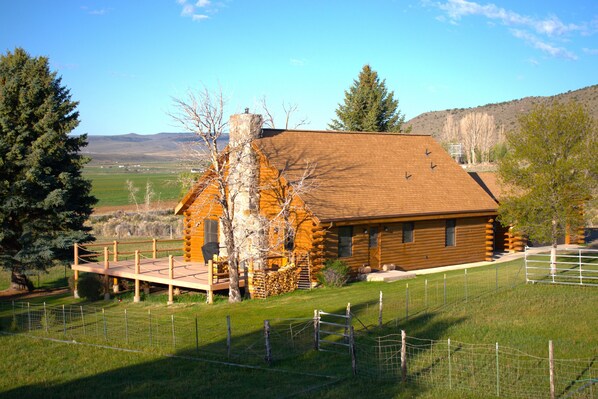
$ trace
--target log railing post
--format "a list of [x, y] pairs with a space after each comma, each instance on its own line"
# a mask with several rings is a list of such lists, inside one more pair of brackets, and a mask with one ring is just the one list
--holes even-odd
[[173, 261], [173, 255], [169, 255], [169, 276], [168, 295], [168, 300], [167, 304], [170, 305], [174, 304], [173, 297], [173, 283], [172, 285], [174, 278], [173, 266], [174, 268]]
[[153, 259], [157, 259], [157, 240], [154, 238], [152, 241], [152, 255]]
[[207, 300], [209, 304], [213, 304], [213, 287], [212, 289], [213, 281], [213, 262], [212, 260], [208, 260], [208, 296]]
[[140, 281], [139, 279], [140, 267], [139, 250], [135, 250], [135, 288], [134, 301], [135, 303], [140, 302]]
[[109, 251], [108, 247], [104, 247], [104, 300], [108, 300], [110, 299], [109, 286], [109, 276], [108, 272], [109, 268], [109, 261], [108, 257], [109, 255]]
[[115, 240], [113, 243], [113, 261], [116, 262], [118, 261], [118, 241]]
[[79, 272], [80, 271], [75, 268], [79, 265], [79, 244], [75, 242], [74, 247], [74, 260], [73, 264], [74, 268], [74, 275], [73, 292], [74, 298], [80, 298], [78, 292], [78, 286]]

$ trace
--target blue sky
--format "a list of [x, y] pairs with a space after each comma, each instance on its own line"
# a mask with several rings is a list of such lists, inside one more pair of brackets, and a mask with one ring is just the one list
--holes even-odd
[[3, 53], [20, 45], [33, 56], [46, 55], [79, 105], [81, 123], [75, 132], [94, 134], [150, 133], [180, 131], [167, 113], [174, 111], [171, 97], [184, 97], [188, 90], [221, 88], [228, 99], [227, 113], [242, 112], [245, 107], [259, 112], [260, 100], [265, 95], [278, 124], [282, 124], [283, 102], [298, 105], [297, 118], [308, 117], [310, 129], [325, 129], [334, 115], [334, 111], [363, 65], [369, 63], [379, 74], [400, 101], [399, 107], [408, 119], [427, 111], [475, 106], [530, 96], [552, 95], [598, 83], [598, 1], [386, 1], [180, 0], [147, 1], [111, 0], [72, 1], [2, 0], [0, 4], [0, 49]]

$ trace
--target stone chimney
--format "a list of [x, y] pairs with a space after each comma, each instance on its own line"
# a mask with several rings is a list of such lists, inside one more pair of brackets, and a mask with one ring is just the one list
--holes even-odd
[[229, 200], [234, 206], [233, 225], [235, 245], [239, 253], [240, 266], [258, 270], [264, 269], [267, 244], [267, 236], [266, 225], [260, 214], [259, 205], [260, 201], [259, 192], [259, 160], [252, 146], [253, 141], [260, 137], [263, 120], [261, 115], [249, 114], [246, 109], [246, 114], [231, 115], [229, 124], [230, 128], [229, 143], [229, 174], [228, 178]]

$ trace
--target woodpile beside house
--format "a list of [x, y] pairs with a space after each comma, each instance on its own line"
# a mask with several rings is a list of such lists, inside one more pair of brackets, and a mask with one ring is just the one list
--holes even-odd
[[295, 291], [298, 287], [299, 277], [301, 269], [292, 263], [277, 270], [255, 271], [253, 273], [253, 290], [252, 297], [257, 298], [267, 298], [267, 297]]

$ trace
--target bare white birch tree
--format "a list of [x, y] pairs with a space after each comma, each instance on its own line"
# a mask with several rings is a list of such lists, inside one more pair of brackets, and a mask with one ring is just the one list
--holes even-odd
[[[302, 126], [308, 125], [310, 123], [307, 117], [299, 119], [291, 125], [291, 119], [298, 110], [297, 104], [286, 104], [283, 100], [282, 107], [284, 114], [284, 129], [297, 129]], [[260, 100], [260, 105], [264, 114], [264, 126], [268, 128], [276, 129], [276, 125], [275, 120], [270, 109], [267, 104], [266, 96], [263, 96]]]
[[229, 302], [238, 302], [242, 299], [239, 286], [239, 252], [234, 239], [233, 220], [235, 211], [233, 201], [235, 193], [230, 193], [227, 180], [228, 157], [224, 149], [219, 147], [219, 140], [227, 131], [227, 121], [224, 115], [226, 102], [221, 89], [213, 93], [205, 87], [196, 94], [189, 90], [186, 99], [172, 98], [177, 111], [169, 115], [186, 130], [194, 133], [205, 151], [205, 157], [208, 159], [211, 179], [205, 184], [212, 184], [216, 187], [218, 194], [213, 200], [221, 207], [222, 213], [220, 221], [228, 258], [230, 285], [229, 290]]
[[452, 114], [448, 114], [444, 123], [443, 128], [441, 132], [440, 141], [447, 144], [459, 142], [460, 140], [459, 123], [454, 118]]

